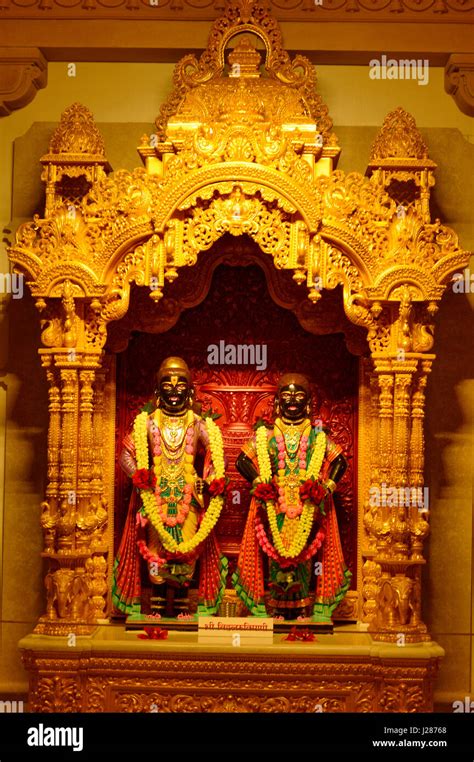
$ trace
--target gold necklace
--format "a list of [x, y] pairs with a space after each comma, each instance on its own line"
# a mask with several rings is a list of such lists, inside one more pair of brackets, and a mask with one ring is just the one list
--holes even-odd
[[172, 416], [165, 414], [158, 410], [155, 422], [159, 428], [163, 448], [169, 458], [176, 460], [181, 458], [186, 444], [185, 436], [190, 422], [190, 410], [183, 416]]
[[287, 423], [278, 417], [275, 422], [274, 428], [279, 430], [284, 439], [286, 453], [290, 457], [295, 455], [299, 448], [300, 441], [307, 428], [311, 429], [311, 422], [306, 418], [298, 423]]
[[278, 417], [275, 421], [275, 427], [279, 429], [282, 434], [284, 434], [284, 430], [290, 428], [294, 430], [303, 431], [307, 427], [311, 426], [310, 420], [306, 417], [295, 423]]

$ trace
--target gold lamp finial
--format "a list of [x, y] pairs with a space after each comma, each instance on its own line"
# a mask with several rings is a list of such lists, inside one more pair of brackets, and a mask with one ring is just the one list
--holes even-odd
[[256, 50], [249, 38], [242, 38], [229, 55], [228, 60], [231, 67], [231, 71], [230, 76], [234, 77], [253, 78], [258, 78], [260, 75], [259, 68], [261, 61], [260, 53]]

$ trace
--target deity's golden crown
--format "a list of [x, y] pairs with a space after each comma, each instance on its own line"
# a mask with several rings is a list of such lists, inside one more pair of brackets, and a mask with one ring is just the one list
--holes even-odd
[[305, 390], [308, 395], [311, 395], [311, 390], [309, 381], [307, 377], [301, 374], [297, 373], [286, 373], [281, 376], [278, 383], [278, 388], [277, 390], [279, 394], [282, 389], [291, 385], [297, 385], [301, 387]]
[[191, 372], [186, 362], [182, 358], [176, 357], [167, 357], [162, 363], [156, 375], [157, 381], [159, 384], [163, 377], [171, 375], [177, 375], [184, 376], [190, 384], [191, 380]]

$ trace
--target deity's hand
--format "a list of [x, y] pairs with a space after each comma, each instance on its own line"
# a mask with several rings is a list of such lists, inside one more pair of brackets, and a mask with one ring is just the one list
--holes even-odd
[[326, 496], [331, 495], [333, 494], [337, 487], [337, 484], [333, 480], [329, 478], [323, 484], [323, 486], [326, 491]]
[[197, 478], [195, 482], [196, 491], [198, 495], [203, 495], [205, 491], [206, 492], [208, 488], [208, 484], [207, 483], [204, 479], [198, 478]]

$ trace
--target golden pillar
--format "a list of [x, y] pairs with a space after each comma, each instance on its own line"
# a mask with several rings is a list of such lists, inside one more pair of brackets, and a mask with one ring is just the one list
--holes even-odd
[[393, 392], [394, 380], [390, 370], [390, 361], [376, 359], [375, 364], [375, 372], [379, 387], [379, 440], [373, 443], [378, 450], [379, 467], [378, 472], [378, 480], [371, 485], [372, 504], [376, 506], [376, 517], [373, 523], [373, 529], [376, 539], [377, 557], [383, 557], [387, 555], [390, 538], [389, 515], [386, 504], [382, 501], [377, 499], [377, 495], [381, 495], [385, 486], [390, 483], [392, 464], [393, 432]]
[[[422, 553], [422, 542], [428, 531], [428, 525], [419, 508], [419, 496], [422, 492], [423, 470], [423, 408], [426, 373], [429, 362], [422, 359], [422, 354], [398, 352], [395, 356], [375, 357], [374, 364], [380, 390], [380, 485], [372, 485], [372, 501], [378, 503], [373, 529], [377, 538], [376, 551], [373, 561], [380, 569], [376, 599], [375, 615], [368, 626], [373, 638], [402, 645], [429, 639], [425, 625], [421, 622], [420, 597], [421, 566], [425, 563]], [[415, 445], [416, 457], [410, 456]], [[415, 473], [416, 479], [414, 484], [411, 479]]]
[[374, 530], [374, 523], [378, 518], [378, 508], [372, 498], [373, 490], [380, 491], [380, 451], [377, 445], [380, 440], [380, 420], [379, 416], [380, 400], [380, 390], [377, 376], [373, 370], [373, 364], [371, 360], [365, 360], [366, 370], [364, 377], [364, 381], [370, 389], [369, 447], [367, 453], [370, 459], [370, 487], [369, 492], [364, 502], [364, 546], [362, 550], [363, 559], [362, 572], [362, 620], [369, 623], [374, 617], [377, 607], [376, 597], [378, 593], [380, 573], [380, 566], [373, 560], [376, 554], [376, 545], [377, 539]]
[[93, 443], [92, 426], [93, 404], [93, 387], [95, 375], [93, 370], [79, 370], [80, 395], [79, 400], [79, 417], [78, 436], [79, 440], [78, 453], [78, 473], [77, 506], [76, 547], [79, 550], [87, 550], [90, 540], [90, 534], [93, 530], [94, 526], [93, 504], [91, 500], [92, 447]]
[[47, 353], [42, 356], [43, 367], [45, 367], [48, 384], [48, 397], [49, 419], [47, 457], [47, 484], [45, 498], [41, 505], [41, 524], [44, 536], [44, 553], [54, 553], [56, 542], [56, 526], [59, 513], [59, 485], [60, 477], [59, 468], [60, 456], [61, 428], [60, 423], [61, 419], [60, 388], [58, 374], [54, 367], [51, 355]]
[[97, 351], [89, 353], [58, 347], [50, 352], [41, 350], [49, 384], [50, 425], [48, 435], [48, 482], [41, 520], [45, 539], [44, 556], [49, 561], [49, 569], [46, 576], [47, 610], [37, 627], [38, 632], [50, 634], [88, 633], [97, 621], [104, 621], [107, 591], [107, 547], [104, 543], [103, 536], [108, 517], [103, 492], [102, 474], [103, 468], [102, 426], [104, 387], [104, 370], [99, 366], [100, 355]]
[[58, 521], [58, 552], [63, 553], [72, 552], [75, 548], [76, 508], [77, 502], [77, 461], [76, 457], [77, 435], [78, 380], [77, 375], [77, 368], [69, 369], [61, 363], [60, 367], [61, 393], [61, 436], [59, 497], [60, 501], [60, 517]]

